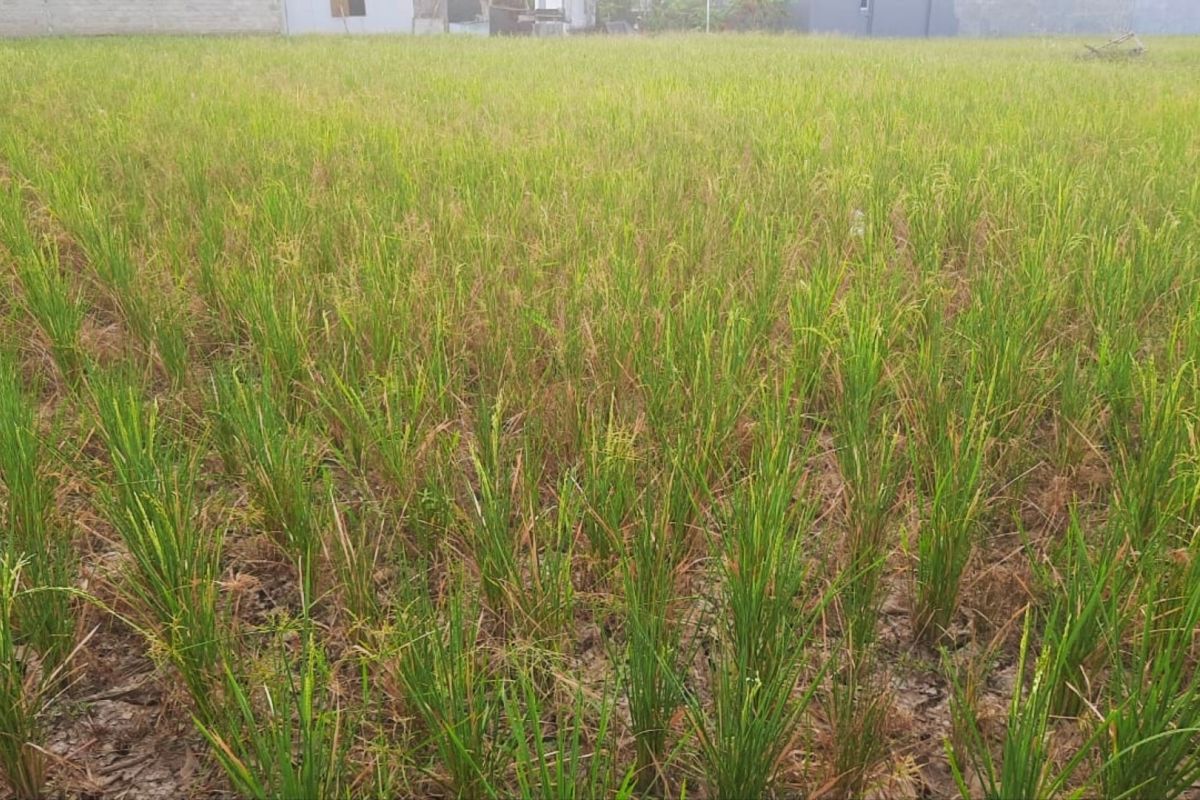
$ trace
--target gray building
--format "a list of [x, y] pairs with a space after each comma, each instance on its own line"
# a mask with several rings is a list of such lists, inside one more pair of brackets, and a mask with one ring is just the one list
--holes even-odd
[[970, 36], [1097, 35], [1131, 30], [1148, 34], [1200, 34], [1200, 0], [793, 0], [791, 7], [791, 25], [800, 30], [856, 36], [912, 37], [965, 35]]
[[1200, 34], [1200, 0], [955, 0], [961, 34], [973, 36], [1083, 35], [1109, 34], [1131, 30], [1146, 34]]
[[938, 36], [953, 36], [959, 33], [953, 0], [794, 0], [792, 18], [795, 27], [816, 33], [834, 33], [856, 36], [911, 37]]

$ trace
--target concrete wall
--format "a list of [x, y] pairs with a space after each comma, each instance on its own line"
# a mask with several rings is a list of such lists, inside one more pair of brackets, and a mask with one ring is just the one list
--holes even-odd
[[790, 16], [793, 24], [800, 23], [800, 27], [815, 32], [838, 33], [851, 36], [922, 37], [926, 35], [926, 22], [929, 26], [928, 34], [932, 36], [954, 36], [958, 30], [953, 0], [870, 0], [864, 13], [862, 0], [804, 0], [794, 4]]
[[169, 33], [278, 33], [282, 30], [282, 0], [0, 0], [0, 37], [11, 36]]
[[957, 34], [957, 25], [952, 1], [942, 0], [872, 0], [874, 8], [870, 21], [870, 33], [875, 36], [894, 37], [922, 37], [926, 35], [935, 36], [951, 36]]
[[564, 0], [563, 6], [568, 28], [572, 30], [581, 30], [593, 27], [596, 23], [596, 14], [595, 3], [591, 0]]
[[1147, 34], [1200, 34], [1200, 0], [932, 0], [932, 7], [926, 7], [926, 0], [869, 0], [873, 10], [869, 16], [861, 12], [861, 0], [792, 0], [789, 10], [789, 24], [796, 29], [856, 36], [924, 36], [925, 14], [930, 11], [930, 36], [975, 36], [1094, 35], [1113, 34], [1130, 29]]
[[[366, 15], [358, 17], [334, 17], [330, 0], [285, 0], [285, 32], [292, 34], [323, 33], [337, 34], [354, 33], [414, 33], [413, 0], [364, 0]], [[439, 32], [444, 28], [439, 20], [436, 27]]]
[[[968, 35], [981, 36], [1012, 36], [1054, 34], [1091, 34], [1114, 33], [1128, 28], [1132, 22], [1133, 0], [956, 0], [961, 32]], [[1198, 0], [1167, 0], [1180, 7]]]
[[867, 35], [867, 14], [862, 11], [860, 0], [811, 0], [808, 15], [810, 30], [819, 33], [837, 33], [856, 36]]

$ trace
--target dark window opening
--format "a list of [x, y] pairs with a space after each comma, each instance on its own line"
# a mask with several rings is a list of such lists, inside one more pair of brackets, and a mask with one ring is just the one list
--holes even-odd
[[870, 0], [860, 0], [860, 11], [866, 13], [869, 9], [869, 4]]
[[366, 0], [330, 0], [331, 6], [331, 15], [336, 18], [353, 17], [361, 17], [366, 15], [365, 4]]

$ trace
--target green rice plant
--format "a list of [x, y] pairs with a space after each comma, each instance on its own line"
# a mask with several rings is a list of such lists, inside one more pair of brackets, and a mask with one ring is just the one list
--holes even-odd
[[[87, 194], [87, 188], [80, 176], [69, 176], [61, 187], [51, 191], [56, 217], [62, 222], [82, 248], [91, 266], [104, 284], [121, 298], [134, 288], [138, 275], [138, 268], [130, 252], [130, 244], [124, 227], [112, 224], [106, 209], [99, 208]], [[136, 334], [150, 329], [140, 328], [138, 319], [132, 318], [127, 321]], [[136, 311], [149, 310], [143, 306]]]
[[7, 552], [0, 557], [0, 768], [9, 790], [20, 800], [34, 800], [41, 797], [45, 781], [45, 758], [40, 748], [43, 734], [39, 717], [38, 696], [39, 669], [30, 669], [22, 656], [16, 628], [16, 604], [21, 599], [20, 578], [21, 562], [11, 563]]
[[[338, 291], [337, 308], [338, 320], [346, 345], [346, 355], [356, 373], [384, 372], [398, 361], [417, 335], [414, 325], [418, 316], [410, 300], [408, 281], [413, 277], [409, 270], [400, 269], [376, 250], [363, 258], [360, 273], [338, 283], [345, 284], [345, 291]], [[431, 332], [436, 340], [443, 332], [436, 323]]]
[[472, 504], [467, 531], [471, 550], [480, 573], [484, 596], [493, 612], [502, 615], [517, 607], [522, 584], [518, 556], [518, 541], [522, 533], [518, 526], [522, 525], [521, 460], [511, 463], [502, 451], [503, 433], [503, 401], [499, 398], [482, 416], [478, 428], [478, 444], [471, 447], [471, 459], [476, 483], [470, 487]]
[[834, 345], [830, 335], [838, 291], [846, 275], [846, 267], [833, 268], [819, 264], [799, 281], [796, 292], [792, 295], [789, 307], [789, 322], [792, 329], [796, 395], [802, 398], [810, 397], [821, 388]]
[[113, 477], [102, 479], [101, 505], [129, 554], [131, 564], [121, 589], [135, 609], [141, 628], [152, 637], [152, 650], [170, 662], [179, 671], [201, 718], [209, 718], [212, 683], [219, 678], [220, 659], [219, 616], [217, 601], [222, 532], [206, 530], [199, 523], [195, 501], [198, 449], [188, 452], [175, 443], [172, 432], [162, 429], [157, 402], [147, 402], [134, 383], [116, 374], [95, 379], [92, 390], [99, 428], [109, 452]]
[[1128, 604], [1126, 594], [1133, 578], [1121, 530], [1118, 525], [1110, 524], [1101, 530], [1101, 539], [1093, 553], [1077, 514], [1073, 512], [1060, 557], [1060, 576], [1053, 590], [1045, 638], [1057, 631], [1059, 638], [1053, 642], [1058, 663], [1048, 679], [1054, 680], [1051, 710], [1055, 715], [1073, 715], [1090, 702], [1095, 691], [1092, 678], [1098, 671], [1124, 629]]
[[127, 199], [113, 204], [97, 190], [98, 177], [84, 165], [70, 164], [44, 175], [43, 184], [55, 221], [62, 226], [64, 236], [68, 238], [77, 267], [88, 269], [99, 280], [90, 282], [104, 297], [103, 306], [120, 320], [123, 331], [132, 335], [148, 357], [156, 360], [174, 387], [180, 387], [185, 376], [188, 352], [188, 337], [181, 318], [179, 281], [167, 277], [167, 271], [153, 261], [157, 253], [137, 249], [145, 234], [139, 228], [141, 209]]
[[869, 306], [848, 316], [846, 336], [840, 353], [839, 372], [842, 399], [833, 426], [838, 461], [845, 487], [848, 537], [847, 548], [852, 561], [872, 562], [884, 551], [887, 525], [898, 495], [899, 461], [896, 457], [895, 437], [891, 415], [883, 406], [887, 390], [884, 383], [887, 346], [882, 320]]
[[154, 348], [166, 374], [175, 388], [181, 388], [187, 376], [191, 352], [187, 323], [184, 317], [185, 311], [173, 309], [159, 315], [154, 321], [153, 338]]
[[1127, 525], [1130, 544], [1142, 552], [1147, 566], [1157, 563], [1164, 549], [1172, 545], [1166, 536], [1176, 527], [1187, 503], [1187, 474], [1180, 469], [1179, 459], [1190, 447], [1184, 394], [1188, 379], [1194, 375], [1190, 362], [1163, 381], [1152, 364], [1134, 368], [1134, 382], [1138, 407], [1129, 429], [1124, 431], [1118, 444], [1115, 480], [1117, 488], [1116, 509]]
[[0, 552], [0, 773], [10, 792], [19, 800], [36, 800], [44, 796], [48, 758], [43, 746], [45, 733], [43, 713], [61, 678], [61, 670], [69, 655], [60, 657], [56, 665], [45, 660], [39, 651], [21, 643], [18, 617], [23, 606], [29, 606], [32, 595], [54, 593], [41, 586], [22, 587], [25, 582], [21, 573], [26, 563], [7, 552]]
[[1136, 369], [1138, 344], [1135, 331], [1127, 326], [1111, 332], [1102, 331], [1097, 351], [1095, 369], [1097, 387], [1108, 408], [1110, 414], [1106, 433], [1111, 441], [1119, 446], [1125, 440], [1132, 425], [1137, 382]]
[[1076, 781], [1075, 776], [1096, 742], [1106, 733], [1106, 721], [1100, 720], [1074, 753], [1062, 763], [1055, 763], [1051, 756], [1053, 707], [1068, 666], [1061, 643], [1071, 638], [1072, 617], [1057, 614], [1048, 619], [1041, 652], [1031, 666], [1029, 662], [1034, 611], [1030, 608], [1026, 613], [1017, 666], [1017, 682], [1009, 704], [1006, 727], [998, 766], [993, 756], [990, 743], [982, 731], [975, 710], [957, 680], [953, 681], [951, 700], [952, 723], [963, 753], [947, 744], [947, 756], [961, 796], [965, 799], [973, 797], [965, 776], [968, 769], [974, 772], [985, 800], [1004, 800], [1015, 797], [1043, 800], [1061, 797], [1081, 798], [1087, 795], [1091, 781]]
[[851, 652], [844, 645], [829, 663], [830, 678], [823, 694], [824, 710], [832, 730], [833, 742], [831, 791], [837, 796], [848, 798], [858, 797], [866, 792], [871, 775], [889, 753], [888, 725], [892, 710], [892, 699], [884, 676], [880, 671], [880, 661], [874, 648], [858, 653]]
[[214, 376], [218, 444], [228, 461], [250, 485], [255, 502], [278, 545], [297, 564], [305, 596], [313, 598], [314, 560], [319, 551], [324, 521], [313, 499], [316, 459], [303, 426], [290, 423], [268, 380], [252, 381], [235, 369]]
[[500, 797], [499, 782], [504, 753], [497, 740], [497, 727], [502, 721], [503, 704], [500, 695], [500, 676], [481, 640], [479, 604], [461, 589], [448, 598], [440, 614], [426, 593], [419, 590], [410, 604], [401, 611], [390, 656], [404, 706], [420, 719], [440, 762], [442, 778], [454, 795], [462, 798]]
[[965, 368], [972, 384], [989, 387], [989, 414], [997, 427], [992, 434], [1003, 438], [1013, 432], [1019, 432], [1047, 389], [1040, 376], [1043, 358], [1039, 349], [1044, 341], [1039, 334], [1048, 324], [1054, 304], [1054, 282], [1032, 258], [1026, 258], [1009, 274], [988, 274], [972, 286], [976, 303], [955, 327], [972, 347]]
[[761, 446], [754, 459], [754, 470], [735, 488], [717, 555], [723, 565], [723, 607], [716, 625], [717, 644], [710, 683], [713, 697], [711, 710], [689, 697], [688, 708], [697, 733], [709, 788], [715, 798], [761, 797], [767, 794], [778, 759], [793, 740], [800, 718], [820, 684], [823, 670], [802, 683], [817, 620], [825, 605], [809, 585], [813, 577], [802, 547], [814, 513], [811, 504], [793, 499], [801, 479], [800, 466], [807, 460], [778, 440]]
[[346, 462], [362, 470], [369, 466], [378, 469], [390, 488], [405, 504], [412, 498], [416, 481], [418, 451], [428, 433], [425, 424], [432, 390], [425, 372], [410, 374], [397, 366], [383, 375], [368, 379], [366, 386], [352, 385], [334, 372], [326, 377], [329, 385], [317, 388], [318, 398], [340, 441], [339, 449]]
[[940, 354], [931, 351], [928, 367], [936, 375], [926, 387], [918, 424], [924, 435], [915, 436], [909, 447], [910, 460], [919, 498], [924, 507], [917, 533], [917, 556], [914, 573], [913, 634], [918, 639], [935, 644], [943, 635], [956, 609], [961, 578], [970, 558], [976, 534], [977, 520], [984, 503], [985, 460], [990, 424], [987, 418], [986, 395], [983, 390], [958, 389], [968, 398], [951, 396], [957, 391], [945, 385]]
[[226, 301], [248, 332], [263, 377], [280, 398], [288, 398], [283, 410], [290, 419], [296, 412], [294, 402], [309, 355], [310, 341], [303, 299], [296, 287], [288, 286], [282, 277], [260, 268], [235, 271]]
[[731, 368], [744, 357], [741, 339], [745, 326], [733, 317], [726, 319], [721, 316], [716, 295], [707, 287], [697, 286], [682, 292], [670, 315], [642, 323], [651, 329], [644, 334], [658, 342], [655, 347], [635, 350], [632, 356], [645, 406], [645, 416], [650, 437], [663, 449], [686, 454], [704, 472], [715, 471], [714, 455], [722, 452], [738, 411], [740, 388], [727, 385], [717, 377], [724, 368]]
[[[845, 563], [840, 573], [846, 578], [840, 582], [841, 589], [837, 605], [847, 642], [855, 651], [867, 649], [875, 642], [875, 625], [886, 552], [882, 538], [882, 529], [859, 528], [852, 522]], [[878, 455], [890, 471], [895, 458], [889, 444]], [[881, 537], [872, 540], [872, 535]]]
[[69, 533], [59, 528], [54, 519], [54, 485], [46, 470], [33, 407], [23, 390], [16, 366], [6, 358], [0, 358], [0, 482], [5, 490], [6, 531], [0, 537], [0, 771], [13, 794], [21, 800], [42, 797], [46, 774], [42, 719], [44, 708], [66, 680], [68, 662], [74, 650], [75, 621], [69, 589], [73, 587], [77, 568]]
[[[444, 462], [439, 459], [425, 474], [408, 510], [414, 541], [412, 556], [426, 555], [437, 551], [441, 543], [461, 526], [461, 514], [455, 489], [458, 484], [458, 473]], [[458, 449], [458, 434], [449, 436], [446, 446], [449, 450]]]
[[326, 559], [332, 566], [341, 603], [349, 614], [353, 628], [357, 631], [376, 630], [384, 621], [384, 607], [378, 595], [375, 576], [381, 567], [392, 542], [385, 520], [368, 508], [357, 509], [340, 507], [331, 483], [327, 478], [326, 487], [332, 523], [328, 528], [327, 539], [323, 546]]
[[[5, 489], [6, 532], [0, 536], [0, 551], [25, 560], [21, 573], [32, 587], [70, 587], [74, 585], [77, 568], [70, 530], [55, 518], [55, 482], [48, 469], [31, 399], [24, 390], [18, 368], [9, 358], [0, 356], [0, 483]], [[15, 616], [22, 640], [39, 653], [49, 673], [55, 671], [74, 646], [75, 617], [70, 596], [65, 592], [23, 592]]]
[[78, 380], [84, 363], [80, 334], [84, 316], [84, 307], [79, 298], [77, 288], [71, 285], [60, 261], [58, 247], [54, 240], [40, 237], [31, 229], [27, 219], [27, 210], [20, 182], [13, 180], [0, 184], [0, 243], [8, 252], [15, 264], [15, 272], [22, 294], [22, 306], [49, 342], [52, 357], [63, 376], [72, 383]]
[[49, 342], [52, 356], [60, 372], [69, 383], [75, 385], [81, 377], [86, 361], [80, 337], [84, 316], [84, 306], [62, 270], [55, 245], [48, 243], [27, 254], [18, 263], [18, 274], [26, 310]]
[[512, 756], [517, 790], [515, 796], [524, 800], [558, 799], [569, 800], [611, 797], [616, 786], [618, 795], [631, 793], [632, 770], [620, 782], [615, 752], [611, 749], [611, 726], [616, 694], [605, 688], [594, 701], [580, 686], [575, 688], [566, 707], [556, 707], [546, 701], [532, 677], [535, 667], [520, 666], [500, 690], [505, 719], [512, 741]]
[[825, 669], [829, 676], [822, 688], [821, 701], [831, 729], [833, 778], [831, 790], [840, 796], [850, 798], [864, 794], [871, 774], [889, 752], [888, 725], [892, 701], [878, 647], [876, 627], [879, 610], [881, 577], [884, 566], [883, 554], [869, 552], [845, 564], [833, 588], [834, 609], [841, 629], [841, 639], [827, 644], [829, 654]]
[[837, 643], [824, 703], [833, 729], [834, 748], [833, 763], [838, 790], [848, 797], [861, 793], [869, 773], [886, 753], [885, 723], [891, 702], [877, 669], [876, 632], [883, 572], [889, 551], [888, 528], [898, 494], [901, 477], [892, 417], [883, 404], [888, 392], [884, 382], [888, 346], [883, 319], [867, 304], [846, 316], [846, 337], [841, 344], [839, 366], [842, 400], [833, 424], [837, 455], [845, 489], [846, 528], [845, 553], [835, 607], [841, 630], [841, 641]]
[[1102, 756], [1100, 782], [1105, 798], [1149, 797], [1172, 798], [1183, 796], [1200, 778], [1200, 676], [1193, 661], [1195, 632], [1200, 625], [1200, 563], [1194, 544], [1186, 556], [1187, 562], [1174, 570], [1177, 580], [1164, 576], [1149, 579], [1140, 608], [1142, 623], [1128, 652], [1114, 648], [1112, 655], [1112, 671], [1105, 691], [1111, 705], [1107, 734], [1098, 740]]
[[58, 218], [64, 221], [69, 233], [80, 248], [84, 257], [101, 281], [118, 313], [130, 332], [147, 348], [154, 344], [156, 305], [159, 299], [145, 292], [146, 280], [144, 275], [140, 276], [125, 229], [112, 223], [104, 209], [97, 208], [95, 203], [88, 197], [86, 188], [77, 184], [68, 190], [55, 192], [54, 204]]
[[583, 453], [583, 462], [579, 475], [579, 484], [587, 505], [587, 512], [583, 520], [583, 529], [593, 554], [603, 560], [619, 550], [624, 538], [624, 531], [633, 513], [639, 494], [637, 484], [638, 455], [636, 434], [620, 427], [614, 421], [610, 403], [610, 410], [604, 421], [588, 427], [591, 433]]
[[657, 496], [635, 528], [622, 560], [625, 606], [625, 662], [628, 678], [627, 692], [639, 785], [647, 790], [659, 783], [672, 720], [683, 701], [681, 673], [684, 658], [678, 593], [676, 589], [677, 572], [687, 548], [687, 531], [682, 528], [681, 510], [691, 503], [684, 476], [676, 466], [665, 484], [657, 489]]
[[536, 643], [561, 650], [572, 640], [575, 606], [573, 576], [575, 537], [584, 515], [580, 495], [572, 475], [563, 475], [556, 488], [554, 507], [538, 517], [529, 528], [525, 590], [518, 595], [526, 636]]
[[346, 780], [348, 748], [354, 735], [349, 713], [340, 708], [331, 690], [333, 672], [316, 637], [313, 621], [302, 618], [295, 645], [289, 643], [281, 630], [270, 634], [272, 650], [262, 665], [235, 665], [227, 658], [223, 662], [221, 704], [210, 717], [195, 716], [195, 724], [238, 794], [254, 800], [299, 800], [303, 798], [351, 797]]

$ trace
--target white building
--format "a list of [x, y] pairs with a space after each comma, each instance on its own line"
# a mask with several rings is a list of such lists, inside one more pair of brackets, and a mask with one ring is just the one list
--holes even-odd
[[[487, 16], [481, 11], [478, 22], [464, 24], [449, 21], [447, 13], [448, 0], [0, 0], [0, 37], [55, 35], [163, 34], [244, 34], [376, 33], [389, 34], [440, 33], [446, 31], [487, 33]], [[577, 7], [585, 12], [567, 21], [570, 28], [590, 27], [594, 22], [594, 1], [567, 0], [567, 14]]]

